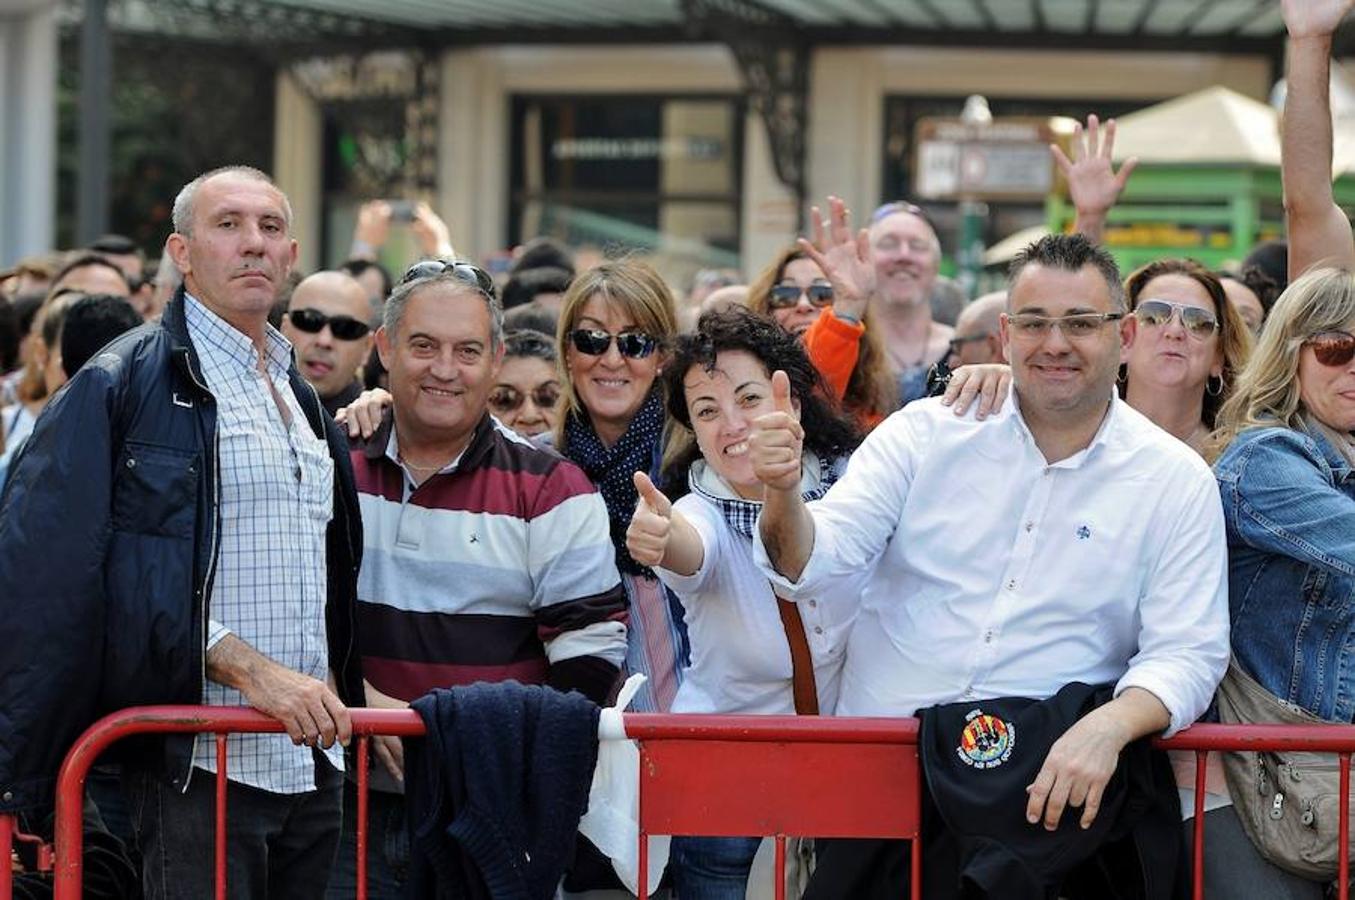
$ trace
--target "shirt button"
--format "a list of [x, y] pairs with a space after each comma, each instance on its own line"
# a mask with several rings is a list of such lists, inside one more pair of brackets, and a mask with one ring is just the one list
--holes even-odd
[[814, 628], [814, 632], [819, 635], [823, 635], [823, 631], [822, 627], [817, 626]]
[[993, 632], [990, 630], [984, 634], [984, 643], [989, 645], [992, 641], [993, 637]]
[[1017, 583], [1015, 579], [1012, 579], [1007, 582], [1006, 586], [1009, 591], [1015, 591]]
[[1024, 527], [1026, 532], [1031, 532], [1034, 527], [1034, 523], [1035, 522], [1031, 521], [1026, 522]]
[[817, 601], [813, 599], [808, 600], [808, 605], [812, 608], [817, 608]]

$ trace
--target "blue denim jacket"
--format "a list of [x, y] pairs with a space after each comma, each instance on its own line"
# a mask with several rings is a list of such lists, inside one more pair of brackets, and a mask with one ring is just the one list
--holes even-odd
[[1355, 480], [1350, 466], [1321, 433], [1270, 427], [1246, 430], [1232, 442], [1215, 465], [1225, 514], [1229, 554], [1229, 582], [1232, 648], [1243, 668], [1272, 693], [1324, 719], [1349, 723], [1355, 716]]

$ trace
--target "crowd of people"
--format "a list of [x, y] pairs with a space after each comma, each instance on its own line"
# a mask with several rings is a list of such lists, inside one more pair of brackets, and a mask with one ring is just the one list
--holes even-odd
[[[406, 209], [421, 258], [395, 277], [376, 260], [398, 211], [382, 200], [363, 206], [348, 263], [299, 277], [289, 200], [262, 171], [231, 165], [193, 178], [173, 201], [173, 230], [157, 263], [118, 236], [12, 268], [0, 283], [0, 645], [0, 808], [41, 832], [63, 753], [100, 714], [150, 703], [250, 706], [278, 720], [284, 732], [228, 739], [228, 881], [231, 897], [348, 897], [357, 885], [352, 707], [416, 708], [442, 752], [488, 722], [507, 755], [470, 742], [440, 761], [391, 737], [374, 737], [366, 871], [371, 896], [572, 896], [622, 888], [607, 858], [552, 804], [522, 794], [522, 755], [541, 797], [584, 796], [597, 754], [572, 742], [627, 683], [635, 712], [920, 717], [924, 897], [1178, 897], [1187, 883], [1197, 783], [1194, 757], [1153, 751], [1149, 740], [1199, 722], [1352, 722], [1355, 711], [1355, 236], [1332, 195], [1328, 71], [1332, 33], [1355, 0], [1288, 1], [1289, 83], [1282, 139], [1288, 237], [1222, 272], [1170, 257], [1123, 274], [1100, 237], [1135, 163], [1113, 166], [1114, 124], [1089, 116], [1068, 152], [1052, 151], [1078, 213], [1074, 231], [1033, 241], [1011, 263], [1006, 289], [952, 309], [940, 281], [941, 240], [923, 207], [886, 202], [859, 224], [839, 197], [811, 210], [809, 233], [752, 274], [704, 271], [680, 300], [644, 258], [588, 259], [549, 237], [529, 241], [499, 280], [454, 253], [450, 229], [423, 203]], [[1337, 762], [1298, 754], [1213, 753], [1205, 776], [1206, 893], [1227, 898], [1322, 898], [1337, 873]], [[212, 741], [180, 734], [104, 757], [87, 783], [89, 820], [138, 867], [111, 895], [180, 898], [212, 894], [217, 753]], [[805, 898], [906, 897], [908, 855], [897, 842], [817, 839]], [[753, 835], [673, 838], [666, 882], [679, 900], [743, 898], [761, 838]]]

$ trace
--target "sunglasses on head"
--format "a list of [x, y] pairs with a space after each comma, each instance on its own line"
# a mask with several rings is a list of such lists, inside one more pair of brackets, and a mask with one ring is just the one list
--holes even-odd
[[503, 385], [495, 387], [488, 397], [488, 404], [494, 412], [503, 415], [515, 412], [520, 408], [528, 396], [539, 409], [551, 409], [555, 407], [560, 397], [560, 389], [556, 384], [549, 383], [540, 385], [526, 394], [511, 386]]
[[294, 309], [287, 313], [289, 321], [298, 330], [305, 333], [317, 334], [328, 324], [334, 337], [340, 340], [351, 341], [360, 339], [371, 330], [369, 323], [344, 315], [331, 316], [314, 309]]
[[870, 223], [875, 224], [890, 215], [898, 213], [905, 213], [913, 215], [921, 219], [935, 229], [930, 217], [924, 209], [913, 203], [906, 201], [893, 201], [881, 205], [875, 209], [870, 218]]
[[1178, 312], [1182, 325], [1191, 336], [1201, 340], [1205, 339], [1219, 329], [1219, 323], [1213, 312], [1204, 308], [1179, 304], [1157, 299], [1142, 300], [1134, 309], [1134, 315], [1142, 324], [1152, 326], [1166, 326]]
[[833, 289], [831, 285], [824, 283], [814, 283], [805, 288], [792, 284], [777, 284], [771, 288], [768, 302], [769, 308], [776, 309], [792, 307], [798, 303], [802, 295], [807, 297], [811, 305], [817, 308], [821, 308], [831, 305], [833, 301]]
[[1312, 348], [1316, 360], [1324, 366], [1335, 367], [1347, 365], [1355, 358], [1355, 335], [1341, 331], [1326, 331], [1315, 334], [1304, 340], [1304, 344]]
[[406, 270], [399, 283], [403, 285], [417, 280], [435, 277], [447, 273], [460, 280], [475, 287], [491, 299], [497, 299], [495, 284], [491, 276], [476, 265], [466, 262], [454, 260], [449, 261], [432, 259], [416, 263]]
[[572, 343], [576, 350], [589, 356], [600, 356], [606, 353], [614, 338], [620, 355], [633, 359], [645, 358], [653, 353], [659, 346], [659, 340], [642, 332], [625, 332], [614, 335], [601, 329], [574, 329], [569, 334]]

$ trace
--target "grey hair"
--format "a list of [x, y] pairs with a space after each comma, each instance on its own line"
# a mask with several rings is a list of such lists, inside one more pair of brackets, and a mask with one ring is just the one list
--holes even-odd
[[197, 192], [206, 181], [219, 175], [235, 175], [261, 182], [277, 190], [281, 197], [286, 228], [290, 235], [292, 220], [292, 210], [288, 199], [267, 174], [256, 168], [244, 165], [231, 165], [213, 169], [198, 176], [183, 187], [175, 198], [172, 210], [172, 222], [174, 231], [184, 236], [191, 236], [194, 207]]
[[504, 345], [504, 312], [498, 300], [477, 286], [456, 275], [450, 269], [436, 275], [418, 279], [397, 285], [386, 300], [382, 316], [382, 324], [388, 334], [395, 335], [409, 301], [416, 292], [434, 286], [448, 286], [477, 295], [485, 301], [490, 314], [491, 326], [491, 349], [496, 352]]
[[1062, 271], [1074, 273], [1089, 265], [1095, 268], [1107, 285], [1113, 308], [1118, 311], [1126, 311], [1125, 291], [1117, 264], [1108, 252], [1079, 233], [1047, 235], [1028, 245], [1013, 258], [1008, 270], [1008, 300], [1010, 304], [1011, 290], [1026, 267], [1035, 264]]

